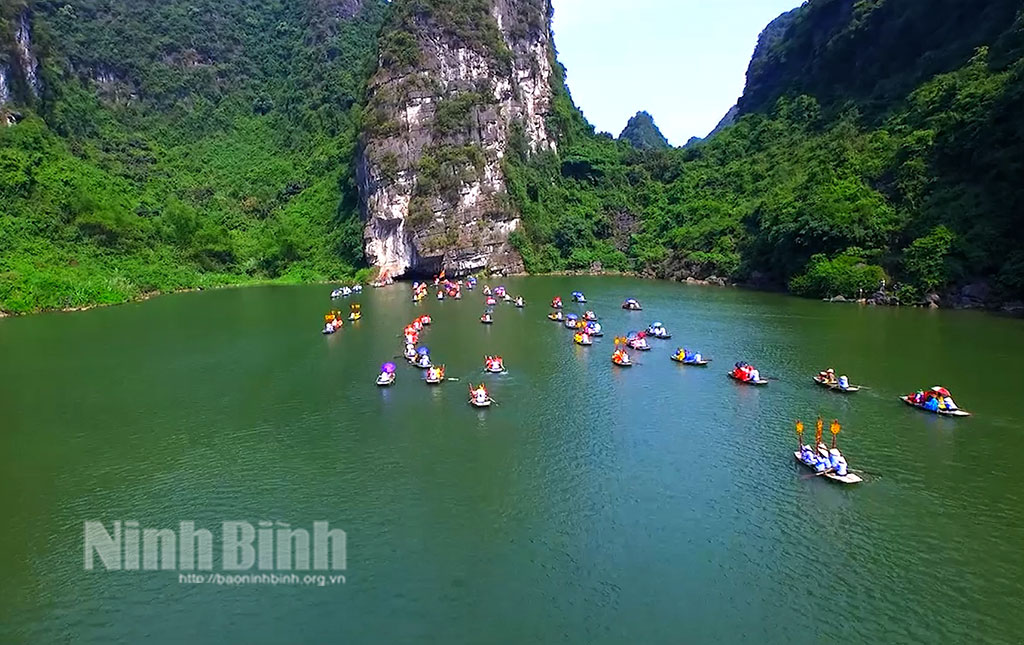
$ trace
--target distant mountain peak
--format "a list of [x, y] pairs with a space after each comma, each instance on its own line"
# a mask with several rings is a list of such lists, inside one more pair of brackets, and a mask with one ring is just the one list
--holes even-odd
[[647, 111], [640, 111], [630, 119], [618, 139], [626, 141], [638, 149], [665, 149], [671, 147], [668, 141], [657, 126], [652, 116]]

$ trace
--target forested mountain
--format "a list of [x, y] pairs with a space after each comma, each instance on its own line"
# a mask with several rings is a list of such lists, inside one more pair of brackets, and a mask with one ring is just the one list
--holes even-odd
[[1024, 250], [1021, 177], [1024, 160], [1024, 119], [1019, 110], [1022, 91], [1024, 20], [1019, 1], [933, 2], [923, 0], [812, 0], [774, 23], [760, 40], [736, 121], [706, 142], [667, 152], [641, 152], [597, 136], [581, 121], [557, 154], [524, 161], [516, 192], [527, 221], [522, 248], [530, 270], [603, 266], [677, 278], [717, 275], [758, 285], [784, 287], [808, 296], [872, 294], [883, 279], [899, 282], [901, 301], [917, 301], [931, 291], [944, 295], [943, 303], [973, 306], [1024, 299]]
[[631, 118], [618, 138], [630, 144], [636, 148], [644, 150], [654, 150], [670, 148], [670, 144], [656, 124], [652, 116], [647, 111], [641, 111]]
[[405, 272], [496, 270], [544, 271], [599, 268], [681, 279], [713, 276], [815, 296], [871, 294], [882, 280], [899, 283], [904, 303], [937, 291], [947, 304], [990, 304], [1024, 299], [1023, 174], [1024, 19], [1018, 2], [1005, 0], [811, 0], [773, 23], [758, 42], [735, 118], [708, 140], [682, 149], [642, 148], [595, 133], [572, 103], [550, 36], [547, 0], [170, 0], [9, 0], [0, 7], [0, 310], [18, 312], [121, 301], [149, 291], [269, 279], [304, 281], [348, 277], [369, 263]]
[[146, 2], [132, 0], [4, 1], [0, 28], [0, 83], [10, 91], [0, 98], [0, 113], [16, 125], [0, 128], [0, 310], [19, 312], [121, 301], [152, 291], [263, 279], [314, 280], [350, 276], [363, 262], [357, 191], [352, 171], [366, 82], [375, 62], [377, 37], [388, 7], [382, 0], [203, 0]]

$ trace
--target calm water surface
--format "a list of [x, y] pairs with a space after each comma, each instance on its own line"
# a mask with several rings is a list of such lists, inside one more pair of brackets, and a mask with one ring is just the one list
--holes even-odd
[[[238, 642], [657, 643], [743, 641], [774, 643], [867, 642], [1019, 642], [1024, 631], [1024, 473], [1019, 361], [1024, 354], [1024, 323], [986, 315], [830, 305], [778, 296], [618, 278], [531, 278], [506, 281], [528, 300], [525, 311], [499, 305], [494, 326], [479, 325], [482, 298], [412, 304], [406, 285], [359, 295], [366, 319], [328, 338], [318, 334], [329, 288], [271, 287], [177, 295], [115, 308], [0, 321], [0, 511], [0, 642]], [[281, 520], [300, 526], [324, 519], [348, 532], [347, 584], [330, 587], [189, 585], [173, 573], [84, 571], [82, 526], [85, 521], [138, 520], [144, 527], [174, 527], [184, 519], [218, 532], [222, 520]], [[869, 472], [862, 486], [846, 488], [808, 477], [792, 460], [794, 419], [820, 415], [844, 423], [840, 441], [854, 467]], [[435, 318], [423, 341], [459, 382], [431, 389], [403, 365], [394, 389], [373, 386], [378, 366], [399, 352], [399, 330], [422, 311]], [[567, 331], [545, 319], [549, 298], [583, 289], [609, 334], [590, 348], [573, 347]], [[627, 371], [612, 369], [612, 335], [643, 327], [661, 319], [674, 334]], [[902, 406], [896, 395], [935, 384], [944, 384], [975, 417], [952, 421]], [[478, 382], [484, 354], [502, 353], [510, 373], [485, 377], [498, 406], [479, 412], [466, 404], [467, 382]], [[809, 377], [829, 365], [872, 389], [847, 398], [817, 389]], [[723, 375], [736, 360], [748, 360], [777, 380], [761, 390], [736, 384]], [[706, 371], [671, 363], [670, 350], [683, 343], [717, 360]], [[627, 295], [642, 300], [645, 312], [624, 312], [618, 306]]]

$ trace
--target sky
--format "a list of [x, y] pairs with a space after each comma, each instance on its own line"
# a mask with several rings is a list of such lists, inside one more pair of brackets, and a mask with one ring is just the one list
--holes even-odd
[[659, 127], [673, 145], [684, 145], [691, 136], [707, 136], [743, 92], [745, 73], [759, 35], [771, 20], [802, 3], [798, 0], [553, 0], [555, 41], [561, 63], [568, 69], [568, 84], [574, 100], [597, 130], [619, 135], [629, 118], [642, 109], [652, 114]]

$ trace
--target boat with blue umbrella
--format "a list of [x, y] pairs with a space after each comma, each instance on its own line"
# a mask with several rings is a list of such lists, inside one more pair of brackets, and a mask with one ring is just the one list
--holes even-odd
[[670, 339], [672, 336], [662, 323], [655, 321], [647, 328], [647, 335], [661, 339]]
[[429, 369], [432, 365], [429, 349], [425, 346], [417, 349], [417, 356], [413, 361], [413, 365], [421, 369]]

